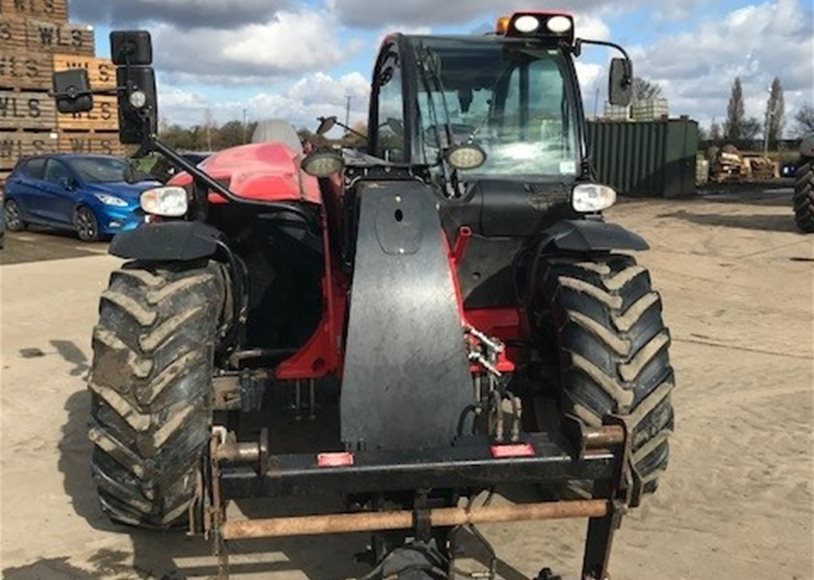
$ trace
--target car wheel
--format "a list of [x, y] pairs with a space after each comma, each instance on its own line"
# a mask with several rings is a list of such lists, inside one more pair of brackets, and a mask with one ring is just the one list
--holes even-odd
[[76, 209], [74, 217], [74, 222], [75, 230], [80, 240], [87, 242], [97, 241], [99, 238], [99, 232], [98, 221], [93, 211], [86, 207], [82, 206]]
[[7, 229], [16, 232], [25, 230], [27, 225], [23, 218], [21, 209], [16, 201], [11, 198], [4, 203], [4, 222]]

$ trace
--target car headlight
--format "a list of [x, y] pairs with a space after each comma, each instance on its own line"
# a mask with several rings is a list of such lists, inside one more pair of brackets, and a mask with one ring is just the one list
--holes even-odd
[[572, 193], [572, 208], [578, 212], [587, 213], [601, 211], [614, 205], [617, 195], [615, 190], [609, 186], [594, 184], [579, 184], [574, 187]]
[[128, 205], [126, 201], [119, 197], [109, 194], [99, 193], [93, 195], [101, 202], [106, 205], [121, 207], [125, 207]]
[[146, 213], [156, 215], [170, 217], [180, 217], [185, 215], [188, 210], [188, 203], [187, 192], [183, 187], [173, 186], [165, 186], [144, 191], [140, 197], [140, 206]]

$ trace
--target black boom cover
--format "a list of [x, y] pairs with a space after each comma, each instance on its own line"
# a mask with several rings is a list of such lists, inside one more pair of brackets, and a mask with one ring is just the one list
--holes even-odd
[[386, 449], [412, 449], [449, 446], [456, 435], [458, 423], [466, 407], [473, 402], [473, 390], [465, 349], [462, 325], [434, 193], [422, 183], [390, 182], [359, 185], [360, 210], [341, 401], [341, 433], [343, 442], [351, 448]]

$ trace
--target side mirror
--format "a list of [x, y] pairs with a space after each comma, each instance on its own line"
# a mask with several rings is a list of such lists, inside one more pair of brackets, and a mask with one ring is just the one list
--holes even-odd
[[111, 49], [111, 59], [116, 66], [124, 66], [128, 65], [143, 66], [148, 66], [152, 64], [152, 51], [151, 38], [149, 32], [145, 31], [114, 31], [110, 33]]
[[142, 144], [147, 136], [154, 135], [157, 131], [158, 119], [156, 86], [154, 70], [148, 66], [119, 66], [116, 73], [117, 83], [120, 88], [118, 96], [119, 123], [120, 141], [124, 144]]
[[621, 106], [627, 106], [631, 103], [633, 94], [633, 66], [630, 60], [623, 58], [613, 58], [611, 64], [609, 78], [609, 90], [608, 88], [609, 101], [612, 105]]
[[333, 116], [329, 117], [319, 117], [320, 124], [317, 129], [316, 134], [323, 135], [330, 131], [337, 123], [337, 117]]
[[79, 68], [54, 73], [52, 78], [54, 95], [56, 99], [58, 111], [65, 114], [91, 111], [93, 107], [93, 98], [87, 69]]

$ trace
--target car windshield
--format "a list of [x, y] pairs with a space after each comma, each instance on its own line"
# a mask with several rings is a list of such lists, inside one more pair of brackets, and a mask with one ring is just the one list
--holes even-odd
[[[560, 49], [531, 47], [525, 44], [502, 43], [477, 39], [422, 38], [416, 45], [419, 74], [418, 108], [426, 163], [434, 163], [440, 150], [452, 143], [475, 142], [487, 152], [487, 161], [476, 173], [492, 175], [576, 176], [579, 165], [576, 115], [566, 58]], [[447, 119], [452, 136], [447, 137]]]
[[124, 181], [124, 173], [128, 166], [127, 162], [121, 159], [116, 158], [94, 157], [89, 157], [85, 158], [74, 158], [67, 161], [71, 167], [84, 181], [92, 183], [107, 183]]

